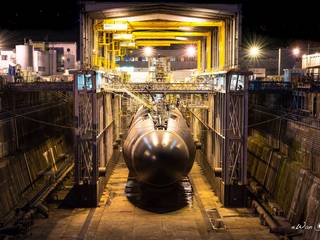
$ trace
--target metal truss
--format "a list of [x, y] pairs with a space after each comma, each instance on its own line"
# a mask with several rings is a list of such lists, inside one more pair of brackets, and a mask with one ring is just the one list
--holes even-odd
[[224, 80], [219, 91], [216, 91], [213, 95], [213, 104], [212, 108], [213, 118], [213, 149], [214, 167], [222, 169], [222, 180], [226, 185], [239, 184], [247, 184], [247, 156], [246, 152], [247, 138], [248, 87], [248, 74], [241, 72], [231, 71], [224, 74], [222, 73], [216, 77]]
[[[74, 88], [74, 103], [75, 147], [75, 182], [77, 186], [85, 185], [89, 185], [98, 193], [95, 195], [99, 195], [99, 182], [105, 174], [106, 165], [112, 154], [113, 132], [112, 100], [111, 93], [107, 91], [99, 91], [96, 84], [96, 72], [92, 71], [88, 71], [86, 72], [79, 72], [75, 73]], [[92, 193], [88, 190], [87, 194], [89, 199]]]
[[[75, 132], [75, 180], [76, 184], [95, 184], [96, 180], [93, 173], [93, 168], [96, 164], [93, 154], [93, 145], [95, 138], [95, 132], [93, 131], [94, 123], [94, 109], [96, 101], [96, 92], [91, 85], [95, 82], [95, 76], [92, 71], [86, 74], [82, 73], [75, 74], [74, 89], [74, 102]], [[82, 81], [78, 80], [81, 75]]]

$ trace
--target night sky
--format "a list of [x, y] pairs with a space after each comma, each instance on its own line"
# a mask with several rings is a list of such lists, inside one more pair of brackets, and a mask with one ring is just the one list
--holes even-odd
[[[209, 3], [243, 3], [243, 39], [249, 38], [253, 36], [262, 36], [263, 38], [270, 39], [271, 44], [278, 45], [286, 45], [297, 40], [320, 41], [320, 27], [319, 8], [313, 1], [305, 0], [298, 4], [293, 1], [287, 3], [280, 0], [276, 1], [260, 0], [216, 1], [199, 1], [203, 4]], [[53, 0], [41, 1], [31, 0], [23, 2], [12, 0], [6, 2], [6, 8], [3, 7], [0, 15], [0, 36], [6, 35], [10, 42], [13, 42], [21, 36], [43, 38], [42, 40], [77, 40], [78, 35], [79, 17], [79, 7], [78, 0]], [[192, 1], [184, 0], [179, 2], [196, 2]]]

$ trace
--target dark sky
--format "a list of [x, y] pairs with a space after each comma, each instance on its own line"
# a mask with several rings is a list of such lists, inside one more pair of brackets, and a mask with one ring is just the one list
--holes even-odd
[[[253, 0], [217, 1], [210, 0], [210, 3], [218, 2], [225, 3], [235, 2], [243, 4], [243, 32], [244, 38], [253, 35], [261, 35], [267, 38], [275, 39], [276, 44], [286, 44], [297, 39], [303, 40], [320, 41], [320, 20], [319, 16], [320, 8], [313, 2], [317, 1], [305, 0], [298, 4], [294, 1], [288, 2], [283, 1]], [[44, 38], [63, 40], [64, 37], [70, 40], [76, 40], [78, 35], [79, 17], [79, 7], [78, 0], [46, 0], [41, 1], [31, 0], [25, 1], [7, 0], [5, 9], [3, 6], [0, 16], [0, 29], [6, 29], [21, 32], [32, 35], [34, 33], [28, 30], [35, 30], [35, 33]], [[194, 1], [185, 0], [180, 2], [200, 2]], [[55, 33], [56, 31], [63, 32], [61, 35]], [[200, 0], [204, 5], [207, 1]], [[177, 0], [173, 2], [179, 2], [179, 0]]]

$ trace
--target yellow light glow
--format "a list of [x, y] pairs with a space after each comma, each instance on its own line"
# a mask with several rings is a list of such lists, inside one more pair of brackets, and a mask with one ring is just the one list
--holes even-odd
[[126, 31], [128, 28], [128, 24], [104, 24], [104, 30], [109, 31]]
[[186, 51], [186, 55], [189, 57], [194, 57], [196, 54], [196, 48], [194, 46], [190, 46], [188, 47], [187, 47]]
[[143, 51], [145, 56], [148, 57], [152, 56], [154, 51], [155, 50], [151, 47], [144, 47]]
[[131, 40], [133, 37], [133, 35], [131, 34], [113, 34], [113, 39], [118, 40]]

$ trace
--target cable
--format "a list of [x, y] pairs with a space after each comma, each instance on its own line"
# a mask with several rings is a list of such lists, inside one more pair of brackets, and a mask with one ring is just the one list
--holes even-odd
[[[315, 129], [316, 130], [320, 130], [320, 128], [318, 127], [313, 126], [305, 123], [298, 120], [293, 119], [283, 116], [278, 118], [282, 118], [288, 121], [292, 121], [303, 126]], [[252, 110], [255, 111], [260, 112], [264, 114], [276, 116], [276, 114], [271, 113], [255, 109]], [[298, 117], [302, 117], [302, 116], [290, 113], [285, 114], [288, 116], [292, 114], [293, 115]]]
[[[266, 123], [274, 121], [285, 117], [283, 116], [278, 116], [278, 117], [271, 119], [256, 123], [245, 126], [245, 128], [249, 128], [255, 126], [262, 125]], [[216, 132], [218, 131], [214, 129], [204, 122], [202, 119], [189, 109], [187, 107], [187, 110], [193, 114], [203, 125], [212, 131]], [[233, 130], [233, 128], [224, 128], [226, 129], [221, 129], [220, 132], [224, 131]]]
[[32, 121], [46, 125], [57, 127], [68, 129], [76, 129], [75, 127], [71, 126], [63, 125], [52, 123], [47, 122], [42, 120], [39, 120], [34, 118], [28, 117], [24, 115], [12, 113], [15, 115], [19, 117], [21, 117], [29, 120]]
[[1, 113], [6, 113], [14, 115], [17, 115], [15, 116], [11, 116], [5, 119], [0, 119], [1, 124], [2, 123], [5, 123], [11, 121], [11, 120], [20, 116], [20, 117], [31, 114], [32, 113], [43, 111], [56, 107], [58, 107], [58, 106], [66, 104], [66, 102], [62, 102], [64, 103], [60, 103], [53, 105], [49, 106], [45, 108], [38, 109], [31, 111], [20, 114], [15, 113], [11, 111], [4, 111]]

